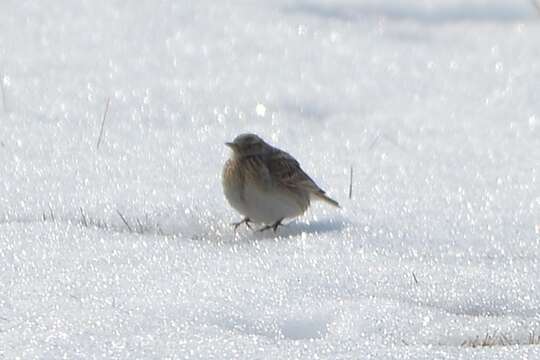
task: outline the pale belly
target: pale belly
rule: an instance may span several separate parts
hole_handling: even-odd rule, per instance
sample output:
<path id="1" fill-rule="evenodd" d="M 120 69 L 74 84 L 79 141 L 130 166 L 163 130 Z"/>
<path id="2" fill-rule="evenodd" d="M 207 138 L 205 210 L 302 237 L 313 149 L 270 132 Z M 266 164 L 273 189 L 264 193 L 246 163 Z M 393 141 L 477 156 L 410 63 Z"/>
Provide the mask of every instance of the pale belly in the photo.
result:
<path id="1" fill-rule="evenodd" d="M 231 206 L 243 215 L 247 217 L 255 223 L 273 224 L 281 219 L 297 217 L 303 213 L 309 204 L 309 197 L 305 202 L 302 207 L 296 199 L 287 193 L 274 190 L 264 191 L 257 187 L 253 186 L 246 186 L 243 194 L 237 189 L 226 189 L 225 194 Z"/>

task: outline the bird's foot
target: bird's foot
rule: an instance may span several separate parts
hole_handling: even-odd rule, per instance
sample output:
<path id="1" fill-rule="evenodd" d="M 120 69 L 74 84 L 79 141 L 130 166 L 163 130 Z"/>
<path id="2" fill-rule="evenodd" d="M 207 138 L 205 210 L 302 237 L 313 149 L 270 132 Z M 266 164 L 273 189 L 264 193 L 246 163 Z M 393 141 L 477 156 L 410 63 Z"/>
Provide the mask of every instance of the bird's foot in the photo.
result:
<path id="1" fill-rule="evenodd" d="M 243 224 L 244 224 L 250 229 L 252 229 L 251 224 L 250 226 L 251 220 L 247 217 L 245 217 L 242 221 L 230 224 L 234 227 L 234 231 L 236 231 L 239 226 Z"/>
<path id="2" fill-rule="evenodd" d="M 272 229 L 275 233 L 276 232 L 278 227 L 281 226 L 283 226 L 283 223 L 282 225 L 283 218 L 277 221 L 273 224 L 265 226 L 257 231 L 262 232 L 263 232 L 266 230 Z"/>

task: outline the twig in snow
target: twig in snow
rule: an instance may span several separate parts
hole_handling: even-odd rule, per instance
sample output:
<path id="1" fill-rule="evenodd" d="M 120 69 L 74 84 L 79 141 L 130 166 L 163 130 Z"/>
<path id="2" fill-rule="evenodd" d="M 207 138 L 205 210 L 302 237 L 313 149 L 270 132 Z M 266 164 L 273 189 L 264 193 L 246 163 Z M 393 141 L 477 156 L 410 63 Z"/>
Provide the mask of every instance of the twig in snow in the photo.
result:
<path id="1" fill-rule="evenodd" d="M 96 149 L 99 149 L 104 130 L 104 126 L 105 122 L 107 116 L 110 103 L 110 98 L 107 98 L 107 99 L 104 111 L 102 118 L 101 126 L 99 135 L 96 146 Z"/>
<path id="2" fill-rule="evenodd" d="M 134 232 L 133 231 L 131 227 L 124 216 L 122 214 L 118 209 L 117 212 L 120 217 L 130 232 Z"/>

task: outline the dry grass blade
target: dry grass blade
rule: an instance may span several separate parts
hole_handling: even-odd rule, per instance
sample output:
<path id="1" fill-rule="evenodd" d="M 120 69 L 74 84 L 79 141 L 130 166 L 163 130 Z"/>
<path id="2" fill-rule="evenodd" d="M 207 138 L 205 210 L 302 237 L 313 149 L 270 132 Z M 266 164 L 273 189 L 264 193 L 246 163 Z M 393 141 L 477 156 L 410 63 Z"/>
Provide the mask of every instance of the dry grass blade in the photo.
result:
<path id="1" fill-rule="evenodd" d="M 123 222 L 126 226 L 129 231 L 132 232 L 133 232 L 133 231 L 131 227 L 126 219 L 123 215 L 118 209 L 117 211 L 118 215 L 119 215 Z"/>
<path id="2" fill-rule="evenodd" d="M 50 219 L 54 222 L 55 222 L 55 218 L 53 210 L 50 204 L 48 205 L 49 209 Z"/>
<path id="3" fill-rule="evenodd" d="M 368 148 L 368 152 L 369 151 L 373 150 L 378 143 L 382 135 L 380 134 L 378 134 L 374 140 L 372 142 Z"/>
<path id="4" fill-rule="evenodd" d="M 107 116 L 110 103 L 110 98 L 107 98 L 107 99 L 104 111 L 102 118 L 101 126 L 99 135 L 96 146 L 96 149 L 100 149 L 99 148 L 102 138 L 104 130 L 104 126 Z"/>
<path id="5" fill-rule="evenodd" d="M 85 215 L 83 210 L 81 206 L 80 208 L 80 211 L 82 219 L 82 224 L 86 227 L 88 227 L 88 222 Z"/>
<path id="6" fill-rule="evenodd" d="M 368 148 L 368 151 L 371 151 L 382 142 L 380 141 L 383 140 L 393 145 L 397 148 L 406 153 L 408 153 L 407 149 L 402 146 L 398 141 L 392 138 L 392 137 L 385 133 L 379 133 L 376 137 L 372 142 Z"/>
<path id="7" fill-rule="evenodd" d="M 511 336 L 507 334 L 499 334 L 496 330 L 493 334 L 486 333 L 484 337 L 477 336 L 473 339 L 465 340 L 460 346 L 475 348 L 480 347 L 507 346 L 524 345 L 540 345 L 540 336 L 535 335 L 535 332 L 530 333 L 529 336 L 528 341 L 524 341 L 520 342 Z"/>
<path id="8" fill-rule="evenodd" d="M 140 234 L 143 234 L 144 232 L 144 227 L 139 218 L 136 218 L 137 225 L 138 227 L 138 231 L 136 231 Z"/>
<path id="9" fill-rule="evenodd" d="M 414 272 L 412 272 L 412 276 L 415 283 L 415 284 L 419 284 L 419 282 Z"/>
<path id="10" fill-rule="evenodd" d="M 540 345 L 540 333 L 538 336 L 534 331 L 529 334 L 528 344 L 531 345 Z"/>

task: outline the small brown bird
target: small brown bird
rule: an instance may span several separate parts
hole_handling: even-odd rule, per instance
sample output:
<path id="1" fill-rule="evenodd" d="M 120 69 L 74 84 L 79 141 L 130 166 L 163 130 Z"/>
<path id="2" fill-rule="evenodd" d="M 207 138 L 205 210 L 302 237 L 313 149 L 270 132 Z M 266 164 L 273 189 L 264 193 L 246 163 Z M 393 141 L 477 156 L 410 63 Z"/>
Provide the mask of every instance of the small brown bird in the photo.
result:
<path id="1" fill-rule="evenodd" d="M 311 200 L 321 200 L 339 208 L 339 203 L 329 197 L 325 193 L 301 168 L 297 160 L 287 153 L 270 145 L 255 134 L 243 134 L 236 137 L 233 142 L 229 142 L 225 144 L 233 150 L 232 157 L 225 163 L 222 180 L 224 193 L 231 206 L 244 216 L 244 220 L 233 224 L 236 228 L 242 224 L 246 224 L 249 228 L 251 223 L 261 223 L 265 225 L 260 231 L 271 229 L 276 230 L 285 218 L 292 218 L 302 215 L 308 208 Z"/>

